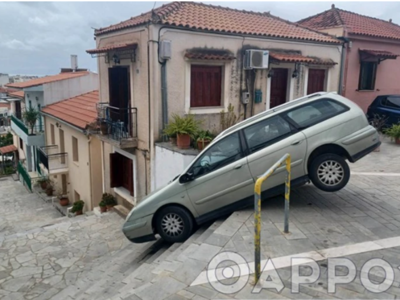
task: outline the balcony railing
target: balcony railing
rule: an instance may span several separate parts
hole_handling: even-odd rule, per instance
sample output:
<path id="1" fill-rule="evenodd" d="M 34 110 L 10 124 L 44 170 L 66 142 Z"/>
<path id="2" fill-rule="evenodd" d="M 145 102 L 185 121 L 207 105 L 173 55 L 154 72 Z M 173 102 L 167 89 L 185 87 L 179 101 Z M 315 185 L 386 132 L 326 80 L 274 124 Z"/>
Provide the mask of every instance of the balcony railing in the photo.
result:
<path id="1" fill-rule="evenodd" d="M 133 139 L 137 138 L 137 108 L 127 107 L 129 108 L 119 108 L 111 106 L 107 103 L 98 103 L 97 105 L 98 119 L 97 117 L 98 125 L 98 130 L 102 135 L 106 136 L 111 139 L 120 143 L 125 140 Z"/>
<path id="2" fill-rule="evenodd" d="M 38 148 L 37 155 L 38 153 L 38 159 L 39 161 L 49 172 L 63 169 L 67 169 L 68 167 L 68 153 L 62 152 L 62 154 L 59 150 L 57 145 L 49 145 L 51 146 L 46 146 Z"/>
<path id="3" fill-rule="evenodd" d="M 33 128 L 22 119 L 20 113 L 19 115 L 15 114 L 14 113 L 11 117 L 12 122 L 14 122 L 25 134 L 29 135 L 33 135 L 42 134 L 44 130 L 44 126 L 41 124 L 33 126 Z"/>

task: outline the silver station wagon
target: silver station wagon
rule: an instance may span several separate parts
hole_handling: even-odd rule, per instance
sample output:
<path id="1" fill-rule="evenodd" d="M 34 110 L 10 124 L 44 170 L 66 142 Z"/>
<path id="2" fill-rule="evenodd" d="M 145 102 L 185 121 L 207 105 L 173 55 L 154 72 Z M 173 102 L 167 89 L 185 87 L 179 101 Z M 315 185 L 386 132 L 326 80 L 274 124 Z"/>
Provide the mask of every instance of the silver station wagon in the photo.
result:
<path id="1" fill-rule="evenodd" d="M 291 154 L 292 186 L 298 186 L 310 181 L 319 189 L 329 192 L 335 192 L 346 186 L 350 177 L 350 170 L 346 161 L 355 162 L 372 151 L 381 144 L 376 129 L 369 125 L 364 112 L 353 102 L 335 93 L 316 93 L 278 106 L 247 119 L 229 128 L 217 136 L 215 140 L 195 158 L 185 171 L 167 185 L 149 195 L 130 212 L 123 226 L 123 232 L 130 241 L 139 243 L 154 240 L 157 233 L 167 242 L 182 242 L 190 236 L 195 226 L 253 203 L 254 186 L 255 180 L 286 153 Z M 263 185 L 262 199 L 284 192 L 285 170 L 283 165 Z"/>

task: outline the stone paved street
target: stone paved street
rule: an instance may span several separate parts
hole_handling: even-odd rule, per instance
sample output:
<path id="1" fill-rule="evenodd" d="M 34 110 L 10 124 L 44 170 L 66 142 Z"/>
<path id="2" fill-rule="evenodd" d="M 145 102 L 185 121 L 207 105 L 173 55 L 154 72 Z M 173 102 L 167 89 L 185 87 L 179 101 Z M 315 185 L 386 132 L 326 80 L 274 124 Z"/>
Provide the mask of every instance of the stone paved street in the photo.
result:
<path id="1" fill-rule="evenodd" d="M 251 274 L 245 283 L 244 288 L 235 293 L 226 294 L 211 284 L 205 271 L 209 263 L 216 255 L 227 251 L 239 254 L 246 260 L 252 274 L 254 257 L 254 226 L 252 208 L 236 212 L 226 219 L 220 219 L 209 225 L 200 227 L 186 242 L 169 245 L 160 241 L 142 244 L 130 244 L 123 236 L 120 229 L 123 219 L 114 213 L 108 213 L 101 216 L 89 215 L 69 219 L 61 216 L 52 206 L 26 191 L 21 184 L 10 179 L 0 181 L 0 204 L 3 208 L 0 212 L 0 299 L 21 299 L 116 300 L 129 299 L 133 300 L 236 299 L 396 299 L 400 294 L 400 231 L 400 187 L 398 183 L 400 166 L 400 148 L 385 140 L 380 152 L 371 153 L 361 161 L 351 165 L 353 174 L 347 187 L 338 193 L 323 193 L 310 184 L 292 191 L 290 211 L 290 234 L 283 234 L 283 198 L 279 197 L 266 200 L 262 207 L 262 228 L 261 249 L 262 259 L 273 258 L 285 288 L 279 293 L 272 289 L 264 289 L 255 294 Z M 372 293 L 360 282 L 361 269 L 369 258 L 383 258 L 394 270 L 394 284 L 382 293 Z M 328 293 L 328 257 L 346 257 L 352 260 L 357 268 L 356 278 L 351 284 L 339 285 L 334 293 Z M 318 280 L 301 285 L 299 293 L 291 292 L 292 274 L 288 262 L 296 256 L 314 258 L 322 271 Z M 383 282 L 385 275 L 381 268 L 373 268 L 369 277 L 377 283 Z M 300 272 L 302 276 L 311 272 L 305 267 L 301 267 Z M 230 262 L 224 262 L 217 267 L 235 266 Z M 226 284 L 237 280 L 227 279 L 221 282 Z M 346 274 L 345 269 L 338 269 L 339 274 Z"/>

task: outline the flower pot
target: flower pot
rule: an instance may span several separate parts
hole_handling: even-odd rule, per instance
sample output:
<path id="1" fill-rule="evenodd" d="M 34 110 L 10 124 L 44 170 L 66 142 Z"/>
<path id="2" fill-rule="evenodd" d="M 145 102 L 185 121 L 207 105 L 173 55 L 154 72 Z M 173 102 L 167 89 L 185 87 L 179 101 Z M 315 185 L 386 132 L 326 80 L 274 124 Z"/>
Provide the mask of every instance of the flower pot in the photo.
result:
<path id="1" fill-rule="evenodd" d="M 211 141 L 209 140 L 201 140 L 197 141 L 197 147 L 199 151 L 201 151 L 209 145 Z"/>
<path id="2" fill-rule="evenodd" d="M 47 182 L 43 181 L 45 182 L 40 182 L 40 187 L 41 185 L 42 190 L 46 190 L 47 188 Z"/>
<path id="3" fill-rule="evenodd" d="M 59 199 L 59 202 L 61 206 L 67 206 L 69 203 L 69 199 L 67 197 L 63 197 Z"/>
<path id="4" fill-rule="evenodd" d="M 182 149 L 186 149 L 190 148 L 190 135 L 186 134 L 178 134 L 177 137 L 177 144 L 178 148 Z"/>
<path id="5" fill-rule="evenodd" d="M 107 211 L 111 211 L 113 207 L 113 205 L 108 205 L 106 206 L 107 210 Z"/>
<path id="6" fill-rule="evenodd" d="M 175 137 L 170 137 L 171 144 L 176 145 L 177 143 L 177 138 Z"/>
<path id="7" fill-rule="evenodd" d="M 78 211 L 77 212 L 76 210 L 75 215 L 82 215 L 82 210 Z"/>
<path id="8" fill-rule="evenodd" d="M 107 135 L 108 133 L 108 127 L 106 122 L 101 122 L 100 125 L 100 130 L 102 135 Z"/>
<path id="9" fill-rule="evenodd" d="M 107 207 L 105 206 L 100 206 L 100 210 L 102 214 L 103 213 L 107 211 Z"/>

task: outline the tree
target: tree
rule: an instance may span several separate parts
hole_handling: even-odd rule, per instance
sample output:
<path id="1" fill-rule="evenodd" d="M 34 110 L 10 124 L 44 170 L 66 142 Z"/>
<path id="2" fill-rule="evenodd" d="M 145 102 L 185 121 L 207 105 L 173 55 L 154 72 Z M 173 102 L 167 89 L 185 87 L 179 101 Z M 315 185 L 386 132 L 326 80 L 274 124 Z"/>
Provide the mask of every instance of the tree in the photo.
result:
<path id="1" fill-rule="evenodd" d="M 6 134 L 8 135 L 2 136 L 0 138 L 0 147 L 3 147 L 8 145 L 12 145 L 13 143 L 13 136 L 10 132 L 8 133 Z"/>
<path id="2" fill-rule="evenodd" d="M 40 115 L 39 111 L 38 111 L 31 107 L 32 108 L 30 108 L 24 112 L 23 117 L 26 123 L 27 123 L 31 130 L 31 134 L 33 134 L 34 127 L 36 124 L 36 122 Z"/>

